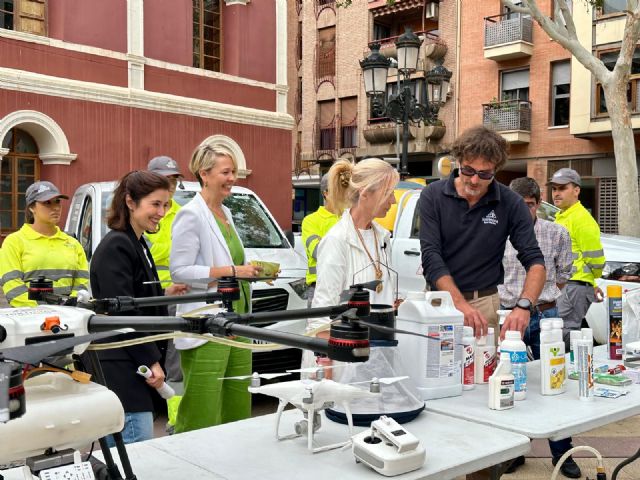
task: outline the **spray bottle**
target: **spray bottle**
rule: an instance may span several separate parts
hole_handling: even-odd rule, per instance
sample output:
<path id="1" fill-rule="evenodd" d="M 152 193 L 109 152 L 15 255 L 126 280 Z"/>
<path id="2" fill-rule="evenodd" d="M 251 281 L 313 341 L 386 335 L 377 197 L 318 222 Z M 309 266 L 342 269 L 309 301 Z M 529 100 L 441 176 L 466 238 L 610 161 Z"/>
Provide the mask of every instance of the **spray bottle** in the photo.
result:
<path id="1" fill-rule="evenodd" d="M 526 398 L 527 382 L 527 369 L 526 371 L 527 357 L 526 346 L 522 340 L 520 331 L 508 330 L 505 335 L 505 340 L 501 343 L 500 350 L 502 359 L 502 353 L 506 352 L 510 354 L 513 375 L 515 380 L 514 387 L 514 400 L 523 400 Z"/>
<path id="2" fill-rule="evenodd" d="M 514 376 L 511 372 L 512 368 L 511 361 L 511 355 L 507 352 L 500 353 L 500 361 L 493 375 L 489 379 L 489 394 L 488 405 L 490 409 L 497 410 L 504 410 L 514 407 Z"/>
<path id="3" fill-rule="evenodd" d="M 493 373 L 496 367 L 497 359 L 496 354 L 494 327 L 489 327 L 487 336 L 480 337 L 477 341 L 475 353 L 475 384 L 484 384 L 488 383 L 489 378 Z"/>
<path id="4" fill-rule="evenodd" d="M 463 344 L 463 361 L 462 378 L 463 390 L 469 390 L 475 388 L 474 380 L 475 372 L 475 368 L 474 364 L 475 360 L 475 340 L 473 328 L 469 326 L 465 326 L 463 329 L 462 346 Z"/>
<path id="5" fill-rule="evenodd" d="M 563 321 L 560 319 L 554 319 L 549 326 L 549 321 L 544 324 L 547 330 L 544 335 L 541 333 L 540 355 L 541 375 L 541 393 L 544 395 L 555 395 L 564 393 L 565 389 L 564 383 L 566 378 L 565 351 L 565 346 L 562 335 Z"/>
<path id="6" fill-rule="evenodd" d="M 608 309 L 608 345 L 609 359 L 614 360 L 622 360 L 622 287 L 619 285 L 607 285 Z"/>

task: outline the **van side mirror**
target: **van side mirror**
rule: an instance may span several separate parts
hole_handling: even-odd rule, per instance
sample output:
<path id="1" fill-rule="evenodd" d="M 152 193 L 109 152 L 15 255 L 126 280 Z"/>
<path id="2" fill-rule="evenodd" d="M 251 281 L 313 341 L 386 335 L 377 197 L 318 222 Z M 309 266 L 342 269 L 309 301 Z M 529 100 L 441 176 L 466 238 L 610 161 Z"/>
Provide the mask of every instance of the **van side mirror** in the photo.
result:
<path id="1" fill-rule="evenodd" d="M 292 230 L 289 229 L 284 231 L 285 235 L 286 238 L 289 243 L 291 248 L 294 248 L 295 244 L 295 242 L 294 235 Z"/>

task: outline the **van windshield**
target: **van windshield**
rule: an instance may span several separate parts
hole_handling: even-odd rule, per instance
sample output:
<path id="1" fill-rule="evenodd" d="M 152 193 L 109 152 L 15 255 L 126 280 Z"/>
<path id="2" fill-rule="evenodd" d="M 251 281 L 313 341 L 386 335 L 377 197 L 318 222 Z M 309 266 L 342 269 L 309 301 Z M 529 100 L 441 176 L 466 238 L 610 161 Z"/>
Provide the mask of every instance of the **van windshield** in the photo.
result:
<path id="1" fill-rule="evenodd" d="M 264 208 L 253 195 L 235 193 L 224 200 L 224 205 L 231 210 L 234 223 L 244 247 L 249 248 L 288 248 L 286 242 Z M 177 190 L 174 196 L 175 201 L 183 206 L 195 197 L 196 192 Z M 103 216 L 106 220 L 107 211 L 111 203 L 112 191 L 108 195 L 104 195 L 102 204 Z M 102 222 L 102 239 L 106 234 L 108 230 L 106 222 Z"/>

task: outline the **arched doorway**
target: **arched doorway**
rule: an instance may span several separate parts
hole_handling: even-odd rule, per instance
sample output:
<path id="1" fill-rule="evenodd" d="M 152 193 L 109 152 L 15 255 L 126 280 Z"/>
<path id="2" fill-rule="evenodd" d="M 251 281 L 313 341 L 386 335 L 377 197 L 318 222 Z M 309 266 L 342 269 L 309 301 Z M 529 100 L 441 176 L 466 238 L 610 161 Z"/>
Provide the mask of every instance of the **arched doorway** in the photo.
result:
<path id="1" fill-rule="evenodd" d="M 2 150 L 6 152 L 0 160 L 0 235 L 3 239 L 7 235 L 19 229 L 24 222 L 25 200 L 25 193 L 28 186 L 40 178 L 40 163 L 37 144 L 31 135 L 25 131 L 18 128 L 12 128 L 2 140 Z"/>

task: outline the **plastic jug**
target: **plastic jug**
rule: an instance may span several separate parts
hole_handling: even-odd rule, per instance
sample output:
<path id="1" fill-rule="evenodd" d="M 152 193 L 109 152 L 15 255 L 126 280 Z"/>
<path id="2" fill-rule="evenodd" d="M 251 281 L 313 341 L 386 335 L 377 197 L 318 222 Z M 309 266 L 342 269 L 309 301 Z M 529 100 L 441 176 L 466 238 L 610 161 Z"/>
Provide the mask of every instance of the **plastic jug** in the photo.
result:
<path id="1" fill-rule="evenodd" d="M 462 394 L 462 338 L 464 318 L 463 314 L 456 310 L 449 292 L 435 291 L 437 292 L 408 292 L 407 297 L 400 306 L 396 323 L 397 328 L 414 332 L 429 336 L 429 339 L 411 335 L 398 335 L 400 356 L 404 367 L 403 371 L 412 378 L 424 400 L 454 396 Z"/>
<path id="2" fill-rule="evenodd" d="M 501 343 L 500 352 L 509 352 L 511 359 L 512 371 L 515 381 L 514 387 L 515 392 L 514 397 L 516 401 L 526 399 L 527 383 L 527 372 L 526 368 L 527 358 L 526 346 L 522 340 L 520 332 L 516 331 L 508 330 L 505 335 L 505 340 Z"/>

